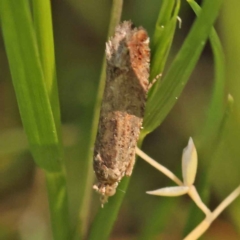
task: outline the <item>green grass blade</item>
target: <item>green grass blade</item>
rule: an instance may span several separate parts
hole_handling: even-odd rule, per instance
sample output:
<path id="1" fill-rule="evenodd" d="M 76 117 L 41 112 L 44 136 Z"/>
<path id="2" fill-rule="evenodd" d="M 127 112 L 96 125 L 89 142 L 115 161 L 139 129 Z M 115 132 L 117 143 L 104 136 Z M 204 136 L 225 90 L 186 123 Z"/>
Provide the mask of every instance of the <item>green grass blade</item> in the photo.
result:
<path id="1" fill-rule="evenodd" d="M 160 10 L 153 37 L 151 51 L 152 49 L 151 69 L 150 78 L 152 79 L 160 73 L 162 73 L 166 62 L 173 39 L 177 23 L 177 18 L 180 8 L 180 1 L 170 0 L 172 1 L 168 1 L 164 0 L 162 4 Z M 166 222 L 166 218 L 165 215 L 169 214 L 169 210 L 173 208 L 173 201 L 166 200 L 162 200 L 160 205 L 157 205 L 154 213 L 152 213 L 146 221 L 144 226 L 138 239 L 152 239 L 158 235 L 163 228 Z M 154 86 L 153 92 L 159 88 L 161 84 L 161 79 L 156 82 Z M 146 135 L 141 135 L 140 141 L 141 143 Z M 151 90 L 148 96 L 149 98 L 152 94 Z"/>
<path id="2" fill-rule="evenodd" d="M 190 75 L 194 68 L 199 58 L 208 36 L 211 28 L 218 14 L 222 1 L 223 0 L 215 0 L 211 1 L 204 1 L 202 11 L 199 17 L 194 24 L 183 45 L 181 49 L 175 58 L 171 66 L 163 80 L 162 84 L 154 92 L 147 101 L 146 112 L 144 120 L 144 124 L 143 135 L 145 135 L 152 131 L 157 127 L 158 127 L 174 105 L 181 93 L 188 80 Z"/>
<path id="3" fill-rule="evenodd" d="M 211 100 L 209 108 L 207 114 L 207 119 L 204 126 L 201 130 L 199 142 L 199 154 L 204 158 L 210 159 L 207 161 L 208 167 L 214 154 L 219 146 L 220 141 L 222 138 L 222 134 L 223 130 L 220 128 L 225 128 L 226 123 L 223 124 L 223 120 L 225 123 L 224 110 L 224 101 L 225 93 L 224 89 L 225 85 L 225 61 L 223 49 L 219 38 L 213 27 L 209 35 L 210 42 L 212 49 L 214 58 L 215 78 Z M 199 192 L 204 202 L 208 202 L 209 196 L 209 179 L 208 168 L 204 168 L 204 173 L 199 184 Z M 203 216 L 196 207 L 192 207 L 189 216 L 189 220 L 186 225 L 184 233 L 186 234 L 199 223 Z M 200 15 L 201 9 L 196 2 L 188 2 L 198 17 Z"/>
<path id="4" fill-rule="evenodd" d="M 2 29 L 14 87 L 24 128 L 27 135 L 31 151 L 37 164 L 41 167 L 46 170 L 48 193 L 54 239 L 64 240 L 69 239 L 70 233 L 69 227 L 68 210 L 66 187 L 66 180 L 62 164 L 62 148 L 58 133 L 60 128 L 59 108 L 57 90 L 55 80 L 55 71 L 54 54 L 53 49 L 49 52 L 41 45 L 41 41 L 45 42 L 49 46 L 53 47 L 53 42 L 51 37 L 42 34 L 47 28 L 51 31 L 51 19 L 48 17 L 43 24 L 42 20 L 45 15 L 35 20 L 35 30 L 32 19 L 30 7 L 27 1 L 23 0 L 15 1 L 1 0 L 0 5 Z M 35 1 L 33 5 L 35 17 L 38 11 L 44 11 L 44 13 L 49 15 L 51 11 L 49 1 L 41 1 L 41 8 L 36 7 L 39 2 Z M 44 60 L 44 68 L 41 67 Z M 35 33 L 37 32 L 38 42 Z M 41 25 L 41 29 L 37 28 Z"/>
<path id="5" fill-rule="evenodd" d="M 54 51 L 54 45 L 52 24 L 51 5 L 50 0 L 32 0 L 33 12 L 33 19 L 40 57 L 41 64 L 44 75 L 45 83 L 46 87 L 49 97 L 52 108 L 53 115 L 54 117 L 58 132 L 60 135 L 60 125 L 61 127 L 60 118 L 60 110 L 59 103 L 58 90 L 56 76 L 55 56 Z"/>
<path id="6" fill-rule="evenodd" d="M 117 190 L 116 194 L 112 197 L 109 199 L 108 203 L 104 205 L 104 208 L 100 208 L 97 214 L 91 227 L 91 229 L 89 239 L 94 240 L 103 240 L 108 239 L 114 224 L 117 218 L 118 213 L 125 194 L 123 193 L 124 189 L 126 189 L 129 183 L 130 178 L 124 178 L 121 182 L 117 188 L 122 190 L 121 191 Z"/>
<path id="7" fill-rule="evenodd" d="M 152 54 L 151 59 L 151 68 L 150 79 L 154 78 L 163 71 L 172 42 L 176 26 L 176 23 L 178 14 L 180 7 L 180 1 L 172 0 L 167 0 L 169 1 L 164 0 L 162 4 L 156 24 L 154 33 L 151 45 L 151 50 Z M 157 89 L 160 84 L 161 81 L 158 81 L 153 89 Z"/>
<path id="8" fill-rule="evenodd" d="M 234 1 L 230 5 L 228 1 L 224 1 L 220 22 L 221 36 L 224 42 L 224 50 L 226 58 L 227 80 L 227 88 L 230 93 L 234 99 L 234 107 L 233 112 L 229 120 L 230 122 L 227 130 L 224 135 L 225 139 L 224 143 L 228 142 L 228 144 L 223 145 L 227 151 L 223 151 L 219 154 L 226 152 L 226 155 L 222 158 L 218 164 L 222 164 L 228 157 L 229 168 L 226 169 L 230 173 L 231 177 L 230 179 L 227 179 L 227 188 L 231 188 L 239 182 L 239 175 L 240 163 L 239 159 L 240 151 L 239 145 L 240 139 L 239 137 L 240 127 L 239 121 L 240 117 L 240 93 L 239 95 L 240 83 L 239 79 L 240 73 L 239 63 L 240 55 L 240 34 L 239 29 L 240 15 L 238 14 L 240 7 L 240 1 Z M 232 224 L 236 230 L 239 237 L 240 233 L 240 218 L 239 199 L 233 206 L 228 210 L 230 210 L 228 214 L 232 221 Z M 219 197 L 223 198 L 223 194 L 220 193 L 220 189 L 216 190 Z M 214 184 L 214 186 L 218 185 L 222 187 L 223 183 L 218 184 L 217 182 L 219 178 L 217 178 Z M 224 164 L 219 171 L 225 171 Z M 224 182 L 224 176 L 223 179 Z"/>
<path id="9" fill-rule="evenodd" d="M 66 183 L 66 178 L 63 170 L 58 172 L 45 172 L 46 176 L 46 181 L 47 185 L 48 195 L 51 223 L 53 238 L 55 240 L 67 240 L 71 239 L 72 235 L 72 233 L 70 227 L 69 216 L 68 199 Z"/>
<path id="10" fill-rule="evenodd" d="M 29 8 L 28 2 L 23 0 L 15 1 L 1 0 L 1 18 L 3 35 L 12 77 L 21 116 L 25 131 L 26 131 L 31 149 L 35 160 L 40 167 L 50 171 L 58 171 L 60 167 L 61 153 L 59 146 L 59 142 L 49 100 L 44 82 L 44 78 L 40 63 L 35 35 Z"/>
<path id="11" fill-rule="evenodd" d="M 209 37 L 214 59 L 214 73 L 215 77 L 212 95 L 210 105 L 207 114 L 207 119 L 203 129 L 201 131 L 201 138 L 200 142 L 205 145 L 209 145 L 209 142 L 215 139 L 216 133 L 219 129 L 220 123 L 224 114 L 225 86 L 225 80 L 226 82 L 225 73 L 225 59 L 222 45 L 218 36 L 214 28 L 213 28 L 210 33 Z M 196 14 L 198 16 L 199 16 L 201 9 L 196 2 L 188 2 Z"/>
<path id="12" fill-rule="evenodd" d="M 49 0 L 32 0 L 33 12 L 33 19 L 39 52 L 41 64 L 43 70 L 44 76 L 44 80 L 46 87 L 47 93 L 49 98 L 56 127 L 61 147 L 62 147 L 61 129 L 60 114 L 59 102 L 56 75 L 55 60 L 54 47 L 52 23 L 51 9 L 51 5 Z M 62 162 L 62 166 L 60 171 L 56 173 L 52 173 L 46 172 L 46 179 L 51 217 L 51 222 L 53 235 L 54 239 L 69 239 L 70 235 L 70 230 L 68 206 L 67 186 L 66 181 L 65 167 Z"/>

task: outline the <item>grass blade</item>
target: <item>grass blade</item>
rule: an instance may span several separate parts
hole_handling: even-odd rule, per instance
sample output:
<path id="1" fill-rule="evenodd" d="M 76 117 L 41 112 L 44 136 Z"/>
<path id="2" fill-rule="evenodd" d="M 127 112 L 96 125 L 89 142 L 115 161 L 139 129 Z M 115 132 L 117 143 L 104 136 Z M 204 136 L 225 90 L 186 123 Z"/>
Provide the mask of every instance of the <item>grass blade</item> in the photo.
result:
<path id="1" fill-rule="evenodd" d="M 216 152 L 220 142 L 223 124 L 222 122 L 225 115 L 224 102 L 225 93 L 224 89 L 225 85 L 225 61 L 223 49 L 219 38 L 214 28 L 212 28 L 209 36 L 210 42 L 213 52 L 214 59 L 215 77 L 213 91 L 210 104 L 207 115 L 207 119 L 200 133 L 200 138 L 199 140 L 201 156 L 206 159 L 210 159 L 207 161 L 208 167 L 215 152 Z M 185 233 L 189 232 L 200 220 L 202 216 L 197 209 L 193 207 L 190 212 L 189 219 L 190 219 L 186 225 Z M 204 170 L 205 173 L 201 180 L 199 191 L 204 201 L 207 202 L 209 197 L 208 178 L 209 180 L 208 170 Z M 188 2 L 193 9 L 197 16 L 199 16 L 201 9 L 196 2 Z"/>
<path id="2" fill-rule="evenodd" d="M 49 97 L 56 126 L 57 126 L 58 133 L 60 136 L 60 128 L 61 124 L 60 119 L 60 113 L 58 91 L 56 73 L 55 59 L 54 48 L 53 33 L 52 24 L 51 5 L 49 0 L 32 0 L 33 10 L 33 18 L 35 30 L 38 46 L 41 64 L 44 75 L 44 80 Z"/>
<path id="3" fill-rule="evenodd" d="M 151 48 L 152 52 L 151 61 L 151 68 L 150 79 L 154 78 L 163 71 L 168 55 L 172 42 L 176 26 L 176 23 L 178 14 L 180 7 L 180 1 L 172 0 L 168 1 L 163 1 L 156 24 L 154 34 L 152 40 L 152 44 Z M 158 81 L 154 89 L 157 89 L 160 84 L 161 81 Z"/>
<path id="4" fill-rule="evenodd" d="M 105 204 L 104 208 L 100 208 L 97 214 L 91 227 L 91 229 L 89 239 L 94 240 L 103 240 L 108 239 L 112 229 L 117 217 L 121 204 L 125 194 L 121 191 L 125 189 L 126 189 L 129 183 L 130 178 L 124 178 L 121 182 L 117 188 L 122 190 L 120 191 L 118 190 L 114 196 L 110 198 L 107 204 Z"/>
<path id="5" fill-rule="evenodd" d="M 53 46 L 50 2 L 47 0 L 41 1 L 34 1 L 33 5 L 34 13 L 34 17 L 39 16 L 35 20 L 35 28 L 34 30 L 30 7 L 27 1 L 22 0 L 14 1 L 1 0 L 0 3 L 2 27 L 5 45 L 9 62 L 12 78 L 16 94 L 23 125 L 27 135 L 31 151 L 37 164 L 44 169 L 46 174 L 53 233 L 54 239 L 64 240 L 69 238 L 70 234 L 68 214 L 67 192 L 66 187 L 66 180 L 62 163 L 62 145 L 59 137 L 60 127 L 59 107 L 55 75 L 55 66 Z M 47 52 L 46 46 L 50 47 L 52 50 Z M 41 16 L 42 10 L 46 15 Z"/>
<path id="6" fill-rule="evenodd" d="M 61 153 L 58 138 L 49 100 L 45 86 L 43 73 L 39 59 L 38 50 L 30 13 L 30 9 L 27 2 L 23 0 L 15 1 L 1 0 L 1 12 L 2 30 L 13 82 L 16 94 L 20 112 L 25 131 L 26 131 L 31 149 L 35 160 L 39 166 L 49 171 L 57 171 L 60 169 Z"/>
<path id="7" fill-rule="evenodd" d="M 188 80 L 190 75 L 194 68 L 199 58 L 202 51 L 211 28 L 218 14 L 222 1 L 223 0 L 214 0 L 212 1 L 204 1 L 202 11 L 199 17 L 194 24 L 181 49 L 175 58 L 171 66 L 163 80 L 162 84 L 154 92 L 147 101 L 146 112 L 144 120 L 144 124 L 143 135 L 145 135 L 152 131 L 157 127 L 158 127 L 174 105 L 181 93 Z"/>
<path id="8" fill-rule="evenodd" d="M 49 0 L 35 0 L 32 2 L 33 10 L 33 20 L 37 39 L 40 58 L 41 64 L 43 71 L 46 88 L 50 102 L 57 132 L 61 148 L 63 148 L 61 134 L 60 110 L 59 103 L 58 92 L 56 75 L 55 60 L 54 47 L 52 23 L 51 9 L 51 5 Z M 51 217 L 51 222 L 54 239 L 69 239 L 70 235 L 70 225 L 68 219 L 69 215 L 68 206 L 68 201 L 65 168 L 63 161 L 59 172 L 55 173 L 46 172 L 46 179 Z"/>
<path id="9" fill-rule="evenodd" d="M 205 138 L 200 141 L 203 145 L 204 142 L 208 141 L 207 146 L 209 143 L 216 134 L 219 129 L 220 121 L 221 123 L 224 113 L 225 85 L 226 78 L 225 77 L 225 59 L 222 45 L 218 36 L 214 28 L 212 28 L 209 37 L 214 59 L 214 72 L 215 77 L 212 95 L 210 104 L 207 115 L 207 119 L 205 125 L 201 131 L 202 138 Z M 198 17 L 200 15 L 201 9 L 199 5 L 195 2 L 189 2 L 189 4 L 192 8 Z"/>

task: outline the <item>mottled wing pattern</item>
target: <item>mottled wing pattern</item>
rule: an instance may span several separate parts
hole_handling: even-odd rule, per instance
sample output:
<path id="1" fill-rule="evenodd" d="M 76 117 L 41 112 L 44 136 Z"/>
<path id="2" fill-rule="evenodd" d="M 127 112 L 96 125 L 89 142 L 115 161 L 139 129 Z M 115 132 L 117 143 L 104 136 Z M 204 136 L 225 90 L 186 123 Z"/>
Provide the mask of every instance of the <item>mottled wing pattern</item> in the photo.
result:
<path id="1" fill-rule="evenodd" d="M 107 77 L 101 109 L 98 131 L 94 151 L 94 159 L 93 164 L 98 182 L 94 187 L 102 196 L 102 203 L 106 202 L 108 197 L 115 194 L 116 188 L 122 177 L 131 175 L 135 160 L 135 150 L 139 136 L 143 118 L 149 82 L 149 64 L 150 58 L 149 39 L 146 31 L 142 28 L 134 28 L 131 22 L 127 21 L 122 23 L 116 28 L 114 37 L 111 38 L 106 45 L 107 67 Z"/>

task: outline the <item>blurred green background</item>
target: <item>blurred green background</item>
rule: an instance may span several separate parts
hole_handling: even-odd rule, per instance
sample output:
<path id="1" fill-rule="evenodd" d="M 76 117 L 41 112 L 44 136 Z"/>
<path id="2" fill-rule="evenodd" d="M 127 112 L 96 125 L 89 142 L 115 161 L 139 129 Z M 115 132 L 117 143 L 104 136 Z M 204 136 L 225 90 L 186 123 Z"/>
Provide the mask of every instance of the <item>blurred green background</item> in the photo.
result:
<path id="1" fill-rule="evenodd" d="M 81 185 L 81 167 L 84 163 L 84 153 L 88 141 L 104 51 L 112 1 L 74 0 L 52 0 L 52 10 L 57 72 L 63 129 L 63 139 L 65 147 L 65 159 L 67 172 L 71 220 L 74 225 L 78 216 L 79 192 Z M 0 43 L 0 169 L 0 239 L 51 239 L 50 234 L 48 206 L 44 176 L 42 171 L 35 165 L 29 152 L 26 137 L 22 129 L 21 121 L 13 88 L 2 37 Z M 221 38 L 226 56 L 226 99 L 229 92 L 234 98 L 233 109 L 229 116 L 220 141 L 216 148 L 210 146 L 207 152 L 199 156 L 199 166 L 196 183 L 197 188 L 207 169 L 210 177 L 208 185 L 210 190 L 210 198 L 209 205 L 212 210 L 235 188 L 239 185 L 240 175 L 240 93 L 240 33 L 238 29 L 240 3 L 236 0 L 232 0 L 231 3 L 225 2 L 216 26 L 217 31 Z M 139 159 L 135 167 L 127 193 L 123 192 L 125 197 L 112 233 L 110 239 L 148 239 L 143 236 L 149 231 L 155 232 L 153 239 L 181 239 L 186 224 L 189 218 L 189 210 L 196 207 L 188 197 L 167 198 L 145 195 L 145 191 L 174 185 L 170 180 Z M 147 136 L 143 144 L 143 150 L 152 157 L 174 172 L 181 178 L 181 156 L 183 148 L 187 145 L 188 138 L 192 136 L 198 147 L 199 130 L 207 117 L 207 112 L 212 92 L 214 68 L 211 47 L 207 44 L 199 62 L 181 96 L 168 116 L 159 128 Z M 161 2 L 157 0 L 146 1 L 140 0 L 133 0 L 124 2 L 122 21 L 131 19 L 136 26 L 142 25 L 152 37 Z M 240 199 L 238 199 L 215 221 L 208 232 L 204 235 L 203 239 L 240 239 Z M 182 28 L 177 28 L 170 54 L 169 63 L 179 49 L 195 18 L 194 14 L 187 3 L 183 0 L 179 16 L 182 20 Z M 88 220 L 90 225 L 99 207 L 99 196 L 93 192 L 92 210 Z"/>

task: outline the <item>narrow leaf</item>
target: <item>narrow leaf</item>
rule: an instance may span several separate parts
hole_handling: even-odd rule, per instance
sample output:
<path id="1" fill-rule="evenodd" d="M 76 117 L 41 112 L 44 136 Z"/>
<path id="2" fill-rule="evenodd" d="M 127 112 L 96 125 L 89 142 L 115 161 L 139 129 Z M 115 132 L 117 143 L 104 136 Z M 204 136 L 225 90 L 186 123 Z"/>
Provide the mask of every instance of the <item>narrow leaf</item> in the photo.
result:
<path id="1" fill-rule="evenodd" d="M 203 126 L 201 130 L 201 141 L 200 139 L 201 144 L 209 146 L 216 136 L 216 132 L 218 132 L 220 124 L 224 114 L 224 102 L 226 97 L 225 90 L 226 81 L 225 70 L 225 58 L 223 48 L 220 40 L 214 28 L 212 28 L 209 37 L 214 59 L 214 82 L 210 105 L 206 115 L 207 119 Z M 195 1 L 189 1 L 189 4 L 195 12 L 198 17 L 200 15 L 201 9 Z"/>
<path id="2" fill-rule="evenodd" d="M 23 0 L 15 1 L 1 0 L 0 3 L 1 18 L 3 35 L 12 77 L 14 87 L 16 94 L 23 125 L 28 137 L 29 144 L 35 160 L 39 166 L 49 171 L 58 171 L 60 168 L 60 164 L 62 156 L 58 137 L 53 115 L 44 80 L 44 76 L 39 58 L 38 48 L 31 16 L 30 8 L 27 1 Z"/>
<path id="3" fill-rule="evenodd" d="M 164 78 L 163 78 L 161 86 L 156 90 L 153 93 L 150 97 L 147 102 L 146 111 L 144 120 L 144 124 L 143 135 L 145 135 L 152 131 L 161 124 L 161 123 L 175 104 L 188 80 L 199 58 L 211 29 L 212 26 L 218 14 L 222 1 L 223 0 L 213 0 L 211 1 L 204 1 L 203 8 L 199 17 L 195 22 L 180 51 L 175 58 L 170 68 Z"/>
<path id="4" fill-rule="evenodd" d="M 145 192 L 148 194 L 160 196 L 164 196 L 171 197 L 179 196 L 183 195 L 187 193 L 189 189 L 189 187 L 185 186 L 177 186 L 173 187 L 169 187 L 163 188 L 157 190 L 149 191 Z"/>
<path id="5" fill-rule="evenodd" d="M 182 156 L 182 170 L 184 185 L 189 186 L 193 184 L 195 180 L 197 169 L 197 163 L 198 161 L 197 156 L 197 152 L 194 144 L 192 138 L 190 138 L 188 144 L 186 148 L 184 148 Z"/>

